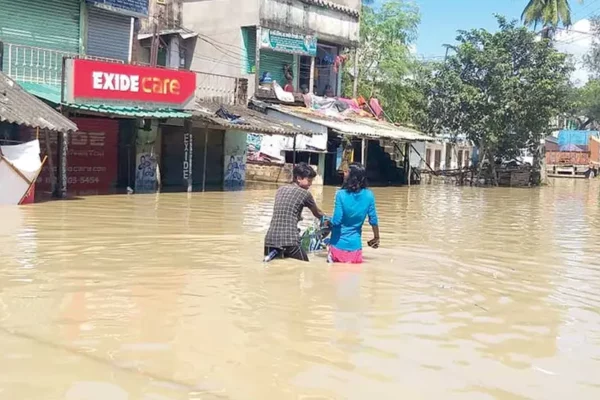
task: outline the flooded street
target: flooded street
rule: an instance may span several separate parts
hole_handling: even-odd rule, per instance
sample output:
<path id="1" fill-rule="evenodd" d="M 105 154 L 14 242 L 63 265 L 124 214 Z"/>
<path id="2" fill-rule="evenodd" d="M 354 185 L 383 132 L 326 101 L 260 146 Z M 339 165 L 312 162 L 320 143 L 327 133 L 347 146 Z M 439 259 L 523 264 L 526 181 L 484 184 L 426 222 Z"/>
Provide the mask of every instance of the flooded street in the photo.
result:
<path id="1" fill-rule="evenodd" d="M 600 399 L 600 262 L 597 255 L 600 236 L 600 181 L 557 180 L 552 186 L 540 189 L 483 189 L 430 186 L 375 189 L 382 234 L 382 249 L 366 249 L 363 266 L 327 265 L 324 258 L 313 256 L 310 264 L 287 261 L 262 264 L 262 241 L 270 219 L 274 189 L 258 189 L 239 192 L 118 196 L 105 196 L 0 209 L 0 399 L 134 400 L 215 399 L 264 400 L 304 399 Z M 334 187 L 312 190 L 325 212 L 332 213 Z"/>

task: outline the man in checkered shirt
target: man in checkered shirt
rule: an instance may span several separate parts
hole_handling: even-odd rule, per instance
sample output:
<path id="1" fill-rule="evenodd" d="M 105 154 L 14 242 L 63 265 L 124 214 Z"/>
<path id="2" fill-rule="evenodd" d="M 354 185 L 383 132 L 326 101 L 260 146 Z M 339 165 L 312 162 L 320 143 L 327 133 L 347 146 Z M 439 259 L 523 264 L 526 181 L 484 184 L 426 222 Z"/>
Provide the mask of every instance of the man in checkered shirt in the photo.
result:
<path id="1" fill-rule="evenodd" d="M 312 167 L 304 163 L 298 163 L 293 170 L 293 182 L 278 189 L 275 196 L 273 215 L 270 226 L 265 238 L 264 251 L 266 257 L 272 250 L 278 250 L 281 257 L 288 258 L 292 258 L 304 261 L 309 261 L 307 254 L 300 246 L 300 237 L 299 233 L 298 222 L 302 219 L 301 215 L 304 207 L 308 207 L 316 218 L 321 218 L 324 214 L 317 206 L 313 197 L 308 190 L 309 189 L 316 174 Z"/>

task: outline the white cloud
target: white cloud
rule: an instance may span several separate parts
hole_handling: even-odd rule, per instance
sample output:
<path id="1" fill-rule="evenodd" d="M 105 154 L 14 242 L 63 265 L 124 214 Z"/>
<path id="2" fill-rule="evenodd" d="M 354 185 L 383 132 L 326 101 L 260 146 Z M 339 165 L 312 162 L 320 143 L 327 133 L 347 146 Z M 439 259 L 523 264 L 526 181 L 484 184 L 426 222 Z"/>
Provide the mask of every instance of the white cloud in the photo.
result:
<path id="1" fill-rule="evenodd" d="M 572 56 L 576 66 L 576 69 L 572 76 L 572 80 L 578 87 L 583 85 L 589 80 L 589 73 L 584 64 L 583 60 L 583 56 L 590 50 L 592 42 L 591 27 L 591 22 L 587 19 L 583 19 L 576 22 L 568 31 L 562 30 L 558 31 L 555 37 L 555 47 L 560 51 Z"/>

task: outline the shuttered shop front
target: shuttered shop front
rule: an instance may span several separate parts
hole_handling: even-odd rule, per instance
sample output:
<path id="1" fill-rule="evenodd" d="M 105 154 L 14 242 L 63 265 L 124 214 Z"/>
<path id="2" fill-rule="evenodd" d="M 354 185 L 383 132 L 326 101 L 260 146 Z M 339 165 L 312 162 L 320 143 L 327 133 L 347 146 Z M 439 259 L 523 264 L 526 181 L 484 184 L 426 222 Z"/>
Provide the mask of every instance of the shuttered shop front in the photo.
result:
<path id="1" fill-rule="evenodd" d="M 128 61 L 131 43 L 130 39 L 131 33 L 131 17 L 126 16 L 103 10 L 93 6 L 89 6 L 88 15 L 88 27 L 87 50 L 88 55 Z"/>
<path id="2" fill-rule="evenodd" d="M 0 40 L 11 43 L 75 53 L 79 52 L 80 0 L 44 0 L 28 1 L 0 0 Z"/>
<path id="3" fill-rule="evenodd" d="M 27 57 L 35 57 L 36 63 L 39 52 L 32 54 L 30 49 L 21 47 L 9 48 L 9 44 L 19 45 L 60 51 L 67 53 L 79 53 L 80 33 L 80 0 L 44 0 L 28 1 L 0 0 L 0 41 L 4 42 L 3 70 L 8 72 L 8 63 L 10 58 L 13 65 L 23 65 Z M 47 62 L 51 61 L 47 53 Z M 26 60 L 31 63 L 31 59 Z"/>
<path id="4" fill-rule="evenodd" d="M 284 72 L 284 67 L 287 63 L 290 67 L 295 79 L 298 70 L 297 66 L 294 62 L 294 55 L 286 53 L 273 51 L 264 49 L 260 49 L 260 59 L 259 68 L 261 77 L 266 71 L 271 75 L 272 80 L 276 81 L 282 88 L 287 84 Z"/>

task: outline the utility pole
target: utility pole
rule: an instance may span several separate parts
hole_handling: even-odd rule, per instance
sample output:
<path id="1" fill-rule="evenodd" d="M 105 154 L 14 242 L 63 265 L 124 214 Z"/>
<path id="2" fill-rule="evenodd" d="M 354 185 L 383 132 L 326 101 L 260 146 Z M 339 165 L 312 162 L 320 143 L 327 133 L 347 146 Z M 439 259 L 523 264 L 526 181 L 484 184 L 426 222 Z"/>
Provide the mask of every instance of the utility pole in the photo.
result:
<path id="1" fill-rule="evenodd" d="M 153 29 L 153 33 L 151 46 L 150 61 L 150 65 L 154 67 L 157 65 L 158 55 L 160 44 L 160 25 L 162 21 L 162 10 L 154 17 Z"/>

